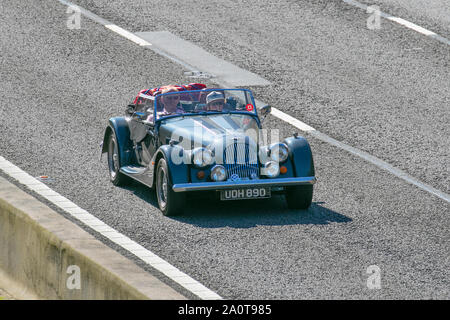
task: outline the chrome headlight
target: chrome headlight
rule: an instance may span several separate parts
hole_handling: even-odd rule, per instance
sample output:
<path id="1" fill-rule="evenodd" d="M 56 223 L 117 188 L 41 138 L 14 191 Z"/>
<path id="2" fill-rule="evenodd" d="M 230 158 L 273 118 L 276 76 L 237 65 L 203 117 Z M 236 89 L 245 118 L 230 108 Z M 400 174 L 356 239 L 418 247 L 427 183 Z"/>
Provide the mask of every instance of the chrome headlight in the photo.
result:
<path id="1" fill-rule="evenodd" d="M 211 151 L 207 149 L 202 147 L 203 148 L 197 148 L 193 150 L 192 157 L 192 161 L 195 166 L 201 168 L 199 167 L 204 167 L 213 163 L 213 156 Z"/>
<path id="2" fill-rule="evenodd" d="M 279 163 L 283 162 L 288 158 L 289 154 L 288 147 L 283 143 L 273 143 L 269 148 L 268 153 L 269 151 L 269 156 L 271 160 Z"/>
<path id="3" fill-rule="evenodd" d="M 214 181 L 223 181 L 225 180 L 227 176 L 225 168 L 221 165 L 215 165 L 211 170 L 211 179 Z"/>
<path id="4" fill-rule="evenodd" d="M 262 171 L 263 169 L 262 174 L 267 176 L 270 178 L 274 178 L 278 176 L 280 172 L 280 168 L 278 162 L 273 161 L 269 161 L 263 166 Z"/>

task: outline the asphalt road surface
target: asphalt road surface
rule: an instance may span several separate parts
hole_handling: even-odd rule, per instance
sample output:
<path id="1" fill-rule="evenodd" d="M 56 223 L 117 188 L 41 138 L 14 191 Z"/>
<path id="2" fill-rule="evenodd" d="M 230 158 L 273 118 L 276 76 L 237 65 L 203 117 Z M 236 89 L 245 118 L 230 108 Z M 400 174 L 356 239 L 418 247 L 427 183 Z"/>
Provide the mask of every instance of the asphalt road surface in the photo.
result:
<path id="1" fill-rule="evenodd" d="M 99 162 L 101 140 L 109 117 L 123 114 L 124 108 L 140 89 L 166 84 L 192 82 L 183 73 L 183 68 L 150 50 L 145 49 L 82 16 L 80 29 L 68 29 L 66 7 L 57 1 L 17 0 L 0 2 L 0 91 L 2 95 L 0 113 L 0 155 L 34 176 L 47 175 L 52 179 L 49 186 L 119 231 L 155 253 L 226 299 L 407 299 L 450 298 L 449 252 L 450 246 L 449 203 L 422 190 L 354 155 L 307 135 L 312 147 L 318 179 L 311 208 L 307 211 L 288 210 L 283 198 L 277 196 L 269 200 L 224 203 L 204 198 L 190 199 L 184 216 L 173 218 L 163 217 L 157 207 L 157 201 L 147 188 L 137 184 L 124 188 L 114 187 L 108 179 L 105 157 Z M 77 4 L 129 31 L 168 31 L 201 47 L 212 54 L 272 81 L 272 86 L 251 88 L 256 97 L 342 142 L 370 153 L 443 192 L 450 192 L 449 156 L 450 116 L 450 47 L 392 22 L 381 20 L 380 29 L 367 29 L 368 13 L 339 1 L 184 1 L 180 3 L 161 1 L 137 1 L 75 0 Z M 385 12 L 398 15 L 449 38 L 449 7 L 445 0 L 436 0 L 422 9 L 419 1 L 384 1 L 373 1 Z M 274 117 L 268 117 L 264 124 L 267 129 L 279 129 L 281 139 L 299 130 Z M 380 287 L 370 287 L 370 266 L 374 265 L 380 269 Z"/>

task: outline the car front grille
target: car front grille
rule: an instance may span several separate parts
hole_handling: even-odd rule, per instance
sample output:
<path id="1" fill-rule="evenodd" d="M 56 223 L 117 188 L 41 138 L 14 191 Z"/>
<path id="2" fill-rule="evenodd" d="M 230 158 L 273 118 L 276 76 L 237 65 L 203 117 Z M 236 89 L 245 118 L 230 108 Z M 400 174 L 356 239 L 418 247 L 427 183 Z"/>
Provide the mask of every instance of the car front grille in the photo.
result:
<path id="1" fill-rule="evenodd" d="M 242 179 L 248 179 L 255 178 L 259 177 L 259 171 L 257 153 L 257 149 L 256 145 L 250 145 L 248 141 L 248 137 L 246 137 L 244 142 L 235 138 L 233 142 L 226 147 L 223 154 L 224 166 L 227 171 L 227 180 L 231 179 L 232 180 L 237 178 Z"/>

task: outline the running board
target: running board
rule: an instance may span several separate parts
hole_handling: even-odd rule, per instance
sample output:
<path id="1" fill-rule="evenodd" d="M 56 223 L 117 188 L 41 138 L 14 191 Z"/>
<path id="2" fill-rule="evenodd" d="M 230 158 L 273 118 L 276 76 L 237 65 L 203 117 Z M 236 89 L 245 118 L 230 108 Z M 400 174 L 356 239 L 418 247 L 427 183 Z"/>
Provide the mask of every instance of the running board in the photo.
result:
<path id="1" fill-rule="evenodd" d="M 119 171 L 129 177 L 151 188 L 153 187 L 153 172 L 148 167 L 140 166 L 122 166 Z"/>
<path id="2" fill-rule="evenodd" d="M 120 168 L 120 170 L 121 172 L 128 175 L 137 175 L 145 173 L 147 170 L 147 168 L 142 166 L 124 166 Z"/>

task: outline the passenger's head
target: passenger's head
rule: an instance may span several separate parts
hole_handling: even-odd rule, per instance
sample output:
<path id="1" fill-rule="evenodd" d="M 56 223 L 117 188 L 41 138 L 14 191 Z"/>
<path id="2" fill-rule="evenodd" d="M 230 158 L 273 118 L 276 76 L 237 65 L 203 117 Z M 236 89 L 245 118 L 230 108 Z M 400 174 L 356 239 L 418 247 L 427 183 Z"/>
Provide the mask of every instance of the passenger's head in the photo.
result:
<path id="1" fill-rule="evenodd" d="M 163 103 L 164 107 L 167 112 L 175 112 L 177 108 L 178 103 L 180 99 L 179 95 L 177 94 L 171 94 L 161 97 L 161 102 Z M 178 92 L 178 89 L 175 87 L 167 87 L 163 89 L 162 88 L 161 94 L 163 94 L 173 92 Z"/>
<path id="2" fill-rule="evenodd" d="M 209 93 L 206 98 L 206 110 L 209 111 L 222 111 L 224 106 L 225 100 L 223 93 L 215 91 Z"/>

